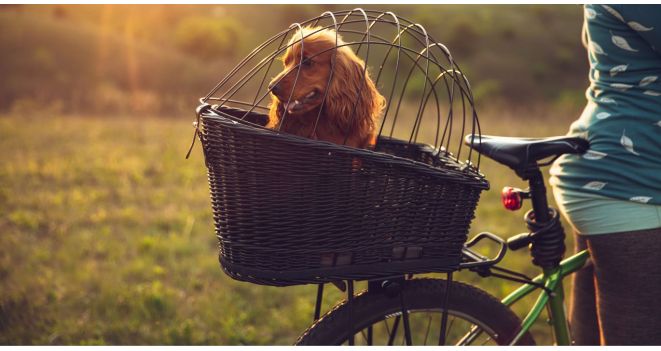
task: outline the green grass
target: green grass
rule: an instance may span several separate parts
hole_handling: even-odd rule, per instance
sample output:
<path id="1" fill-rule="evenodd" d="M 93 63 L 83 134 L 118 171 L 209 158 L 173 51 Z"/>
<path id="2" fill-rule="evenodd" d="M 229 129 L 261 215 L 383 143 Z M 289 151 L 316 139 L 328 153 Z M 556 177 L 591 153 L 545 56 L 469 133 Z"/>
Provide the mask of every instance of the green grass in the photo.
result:
<path id="1" fill-rule="evenodd" d="M 280 288 L 260 286 L 234 281 L 219 270 L 205 168 L 198 144 L 189 160 L 183 160 L 192 135 L 191 118 L 165 119 L 138 117 L 95 118 L 76 116 L 4 116 L 0 117 L 0 275 L 0 344 L 292 344 L 311 321 L 315 286 Z M 483 195 L 471 232 L 487 230 L 501 234 L 525 231 L 521 218 L 523 212 L 512 214 L 501 209 L 498 192 L 505 184 L 524 185 L 503 167 L 484 160 L 483 170 L 491 181 L 492 190 Z M 534 117 L 493 111 L 482 115 L 484 134 L 525 135 L 563 135 L 576 111 L 558 119 L 559 113 L 548 111 Z M 535 268 L 527 266 L 527 252 L 518 252 L 508 256 L 507 265 L 534 275 Z M 515 286 L 495 279 L 480 281 L 481 287 L 501 297 Z M 550 343 L 550 329 L 539 322 L 534 331 L 539 343 Z M 332 291 L 324 304 L 326 309 L 340 299 L 340 293 Z M 461 280 L 477 281 L 475 276 L 461 273 Z"/>

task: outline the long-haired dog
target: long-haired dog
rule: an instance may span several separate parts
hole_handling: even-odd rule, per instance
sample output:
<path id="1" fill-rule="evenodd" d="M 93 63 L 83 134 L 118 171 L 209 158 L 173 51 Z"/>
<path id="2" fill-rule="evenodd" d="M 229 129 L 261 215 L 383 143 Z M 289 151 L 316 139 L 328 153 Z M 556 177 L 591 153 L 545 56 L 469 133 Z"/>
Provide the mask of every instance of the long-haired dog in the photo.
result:
<path id="1" fill-rule="evenodd" d="M 283 57 L 284 71 L 277 75 L 269 85 L 272 95 L 272 101 L 270 106 L 268 127 L 296 135 L 361 148 L 368 148 L 374 145 L 376 122 L 385 104 L 385 98 L 379 93 L 365 68 L 365 63 L 345 44 L 340 36 L 333 30 L 316 27 L 307 27 L 296 33 L 289 42 L 289 46 Z"/>

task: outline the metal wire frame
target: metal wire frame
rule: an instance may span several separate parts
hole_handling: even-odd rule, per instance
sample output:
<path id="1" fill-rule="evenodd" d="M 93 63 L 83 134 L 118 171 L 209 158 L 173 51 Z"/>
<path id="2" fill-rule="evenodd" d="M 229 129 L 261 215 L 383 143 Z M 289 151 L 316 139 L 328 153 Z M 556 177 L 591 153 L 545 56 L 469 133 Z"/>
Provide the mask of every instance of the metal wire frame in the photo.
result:
<path id="1" fill-rule="evenodd" d="M 329 87 L 333 79 L 336 62 L 337 48 L 347 46 L 355 48 L 355 53 L 365 60 L 361 89 L 365 86 L 371 48 L 385 47 L 387 51 L 380 62 L 374 83 L 378 87 L 384 71 L 391 67 L 388 62 L 394 48 L 396 52 L 393 78 L 388 92 L 381 91 L 382 95 L 387 96 L 387 104 L 381 119 L 378 136 L 384 135 L 386 124 L 390 124 L 388 135 L 391 139 L 396 133 L 407 134 L 409 143 L 418 143 L 420 129 L 430 127 L 422 121 L 430 99 L 435 106 L 435 129 L 433 145 L 438 151 L 437 156 L 450 157 L 461 163 L 463 136 L 469 129 L 472 134 L 482 135 L 470 83 L 446 46 L 432 38 L 423 26 L 389 12 L 382 12 L 357 8 L 352 10 L 325 12 L 319 16 L 299 23 L 295 23 L 258 46 L 242 60 L 200 101 L 204 103 L 217 102 L 219 107 L 238 105 L 246 110 L 244 117 L 256 109 L 266 112 L 269 108 L 262 103 L 270 95 L 270 90 L 264 88 L 276 60 L 295 44 L 300 43 L 301 53 L 297 63 L 287 73 L 297 70 L 293 86 L 286 104 L 290 103 L 299 77 L 300 69 L 304 62 L 328 51 L 333 50 L 330 75 L 321 103 L 326 101 Z M 423 74 L 422 88 L 413 126 L 408 129 L 406 123 L 398 123 L 401 109 L 407 94 L 415 84 L 410 84 L 415 74 Z M 335 47 L 305 58 L 303 54 L 304 38 L 326 29 L 334 30 L 336 34 L 336 43 Z M 469 148 L 466 163 L 466 170 L 478 172 L 480 156 Z M 396 30 L 396 35 L 390 40 L 374 30 L 377 23 Z M 242 100 L 239 96 L 255 88 L 252 100 Z M 302 29 L 307 26 L 319 28 L 303 36 Z M 447 114 L 442 114 L 442 98 L 446 99 Z M 354 119 L 358 100 L 353 105 L 351 118 Z M 320 109 L 314 125 L 315 130 L 323 109 Z M 404 76 L 404 62 L 411 64 Z M 339 45 L 339 35 L 343 36 L 344 44 Z M 357 40 L 347 40 L 351 35 L 358 36 Z M 280 124 L 288 117 L 286 109 Z M 272 45 L 278 45 L 274 51 L 267 50 Z M 354 29 L 356 25 L 364 26 L 363 30 Z M 300 35 L 300 40 L 291 40 L 295 35 Z M 249 85 L 260 79 L 256 87 Z M 459 129 L 458 137 L 456 131 L 453 139 L 453 129 Z M 365 54 L 361 55 L 362 47 L 366 47 Z M 454 104 L 460 104 L 461 109 L 455 108 Z M 324 25 L 322 21 L 331 21 Z"/>

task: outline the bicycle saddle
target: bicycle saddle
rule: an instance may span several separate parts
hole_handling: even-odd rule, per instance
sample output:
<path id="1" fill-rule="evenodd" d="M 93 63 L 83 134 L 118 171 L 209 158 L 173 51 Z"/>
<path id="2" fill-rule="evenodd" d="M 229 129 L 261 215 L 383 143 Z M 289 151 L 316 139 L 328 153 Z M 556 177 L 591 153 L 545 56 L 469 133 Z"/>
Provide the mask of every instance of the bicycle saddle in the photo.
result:
<path id="1" fill-rule="evenodd" d="M 589 148 L 589 142 L 582 138 L 561 136 L 557 137 L 537 138 L 524 138 L 491 136 L 483 135 L 481 136 L 470 134 L 464 138 L 464 143 L 481 154 L 509 167 L 515 170 L 523 170 L 541 160 L 551 156 L 557 157 L 563 154 L 578 154 L 583 153 Z"/>

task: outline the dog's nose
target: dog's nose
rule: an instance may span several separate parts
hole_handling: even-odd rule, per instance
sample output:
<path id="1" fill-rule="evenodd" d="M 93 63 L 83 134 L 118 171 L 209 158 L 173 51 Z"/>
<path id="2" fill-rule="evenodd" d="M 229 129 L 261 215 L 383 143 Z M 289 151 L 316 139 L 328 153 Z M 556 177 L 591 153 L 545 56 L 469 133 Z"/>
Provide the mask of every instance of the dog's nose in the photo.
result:
<path id="1" fill-rule="evenodd" d="M 280 89 L 280 88 L 279 84 L 275 83 L 277 84 L 270 84 L 268 87 L 268 88 L 272 93 L 277 94 L 279 93 Z"/>

